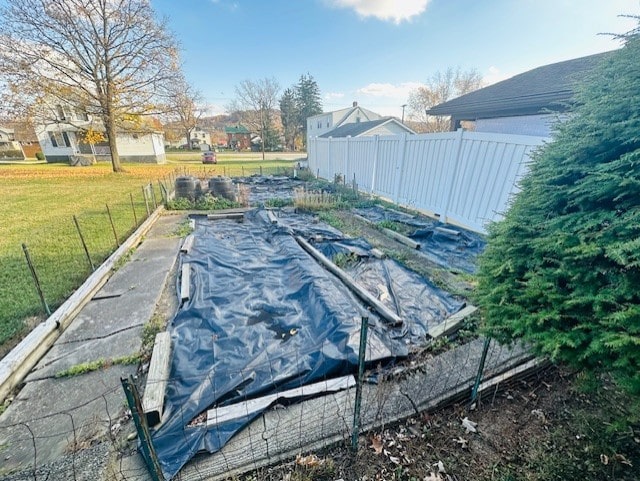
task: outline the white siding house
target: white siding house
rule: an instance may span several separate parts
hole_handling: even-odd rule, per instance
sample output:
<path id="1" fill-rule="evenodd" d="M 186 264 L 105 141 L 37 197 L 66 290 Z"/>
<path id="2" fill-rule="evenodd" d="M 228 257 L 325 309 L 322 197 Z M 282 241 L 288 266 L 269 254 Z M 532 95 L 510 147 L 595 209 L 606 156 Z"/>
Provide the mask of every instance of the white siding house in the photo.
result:
<path id="1" fill-rule="evenodd" d="M 14 129 L 4 127 L 0 127 L 0 158 L 5 159 L 24 159 L 25 157 L 20 143 L 15 140 Z"/>
<path id="2" fill-rule="evenodd" d="M 330 112 L 320 114 L 307 118 L 307 145 L 309 145 L 309 139 L 315 137 L 320 137 L 326 133 L 346 124 L 378 120 L 382 118 L 382 116 L 370 110 L 358 106 L 357 102 L 353 102 L 352 107 Z"/>
<path id="3" fill-rule="evenodd" d="M 55 121 L 41 122 L 34 128 L 43 153 L 48 162 L 69 162 L 74 155 L 93 155 L 98 160 L 110 160 L 110 150 L 106 142 L 93 145 L 83 142 L 83 134 L 87 129 L 92 128 L 97 131 L 104 131 L 102 123 L 81 112 L 71 109 L 67 106 L 56 106 L 57 117 Z M 122 131 L 117 134 L 116 143 L 121 162 L 129 162 L 162 163 L 166 162 L 162 132 L 146 131 L 139 131 Z"/>
<path id="4" fill-rule="evenodd" d="M 319 136 L 319 138 L 361 137 L 365 137 L 379 135 L 384 136 L 388 135 L 415 134 L 413 130 L 392 117 L 382 117 L 376 120 L 348 123 L 342 125 Z"/>

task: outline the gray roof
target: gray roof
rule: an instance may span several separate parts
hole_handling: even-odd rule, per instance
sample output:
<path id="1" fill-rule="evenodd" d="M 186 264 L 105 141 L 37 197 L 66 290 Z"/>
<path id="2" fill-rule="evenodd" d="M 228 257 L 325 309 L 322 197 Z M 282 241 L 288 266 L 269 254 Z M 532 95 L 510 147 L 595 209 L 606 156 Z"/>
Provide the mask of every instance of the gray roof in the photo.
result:
<path id="1" fill-rule="evenodd" d="M 614 52 L 611 51 L 539 67 L 508 79 L 467 94 L 435 106 L 426 111 L 431 115 L 450 115 L 459 120 L 474 120 L 478 118 L 487 118 L 534 114 L 549 110 L 560 112 L 566 110 L 573 96 L 575 84 Z"/>
<path id="2" fill-rule="evenodd" d="M 319 136 L 321 138 L 327 138 L 331 137 L 335 138 L 342 137 L 355 137 L 364 133 L 378 126 L 386 123 L 394 119 L 391 117 L 385 117 L 377 120 L 344 124 L 334 129 Z M 405 127 L 408 132 L 412 132 L 410 128 Z"/>

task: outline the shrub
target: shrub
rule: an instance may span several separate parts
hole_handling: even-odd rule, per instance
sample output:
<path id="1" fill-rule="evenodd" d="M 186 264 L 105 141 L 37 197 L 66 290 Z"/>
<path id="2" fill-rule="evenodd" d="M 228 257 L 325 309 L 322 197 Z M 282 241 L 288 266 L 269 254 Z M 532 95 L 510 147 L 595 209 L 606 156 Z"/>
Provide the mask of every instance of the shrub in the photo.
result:
<path id="1" fill-rule="evenodd" d="M 480 260 L 478 302 L 484 311 L 488 333 L 502 341 L 523 340 L 531 344 L 537 354 L 546 355 L 592 373 L 608 371 L 630 392 L 640 393 L 640 194 L 640 61 L 640 30 L 626 36 L 625 46 L 611 55 L 577 92 L 574 112 L 568 121 L 557 126 L 554 139 L 536 154 L 530 172 L 521 183 L 522 189 L 502 222 L 490 225 L 487 249 Z"/>

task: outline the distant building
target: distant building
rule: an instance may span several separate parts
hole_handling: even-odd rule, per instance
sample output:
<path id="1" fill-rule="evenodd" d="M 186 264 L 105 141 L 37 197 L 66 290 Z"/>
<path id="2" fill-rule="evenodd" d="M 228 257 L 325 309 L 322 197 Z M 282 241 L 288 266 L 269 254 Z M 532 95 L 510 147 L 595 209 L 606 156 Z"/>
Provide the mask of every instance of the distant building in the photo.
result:
<path id="1" fill-rule="evenodd" d="M 320 138 L 361 137 L 379 135 L 397 135 L 405 133 L 410 134 L 415 134 L 414 131 L 396 119 L 391 117 L 383 117 L 379 119 L 370 121 L 349 123 L 344 124 L 319 136 Z"/>
<path id="2" fill-rule="evenodd" d="M 451 116 L 451 130 L 459 129 L 461 121 L 474 121 L 476 132 L 489 132 L 550 137 L 552 124 L 568 110 L 572 101 L 576 85 L 600 63 L 610 57 L 613 52 L 607 52 L 542 66 L 435 106 L 428 110 L 427 114 L 437 116 Z"/>
<path id="3" fill-rule="evenodd" d="M 227 147 L 234 150 L 249 150 L 251 147 L 251 134 L 249 130 L 245 127 L 239 124 L 235 126 L 225 127 L 225 133 L 227 136 Z"/>
<path id="4" fill-rule="evenodd" d="M 365 122 L 369 121 L 380 120 L 382 116 L 370 110 L 360 107 L 357 102 L 353 102 L 352 107 L 330 112 L 320 114 L 307 118 L 307 145 L 309 145 L 309 138 L 320 137 L 329 132 L 345 124 Z"/>
<path id="5" fill-rule="evenodd" d="M 2 126 L 0 126 L 0 159 L 23 160 L 25 156 L 22 150 L 20 143 L 15 140 L 14 129 Z"/>
<path id="6" fill-rule="evenodd" d="M 96 131 L 104 132 L 104 127 L 101 121 L 67 105 L 57 105 L 55 109 L 57 118 L 35 125 L 35 132 L 47 162 L 72 162 L 75 156 L 92 155 L 98 160 L 111 160 L 111 152 L 107 142 L 91 144 L 84 141 L 84 133 L 90 128 Z M 116 143 L 120 160 L 124 162 L 165 163 L 166 159 L 162 132 L 141 128 L 118 131 L 116 138 Z"/>

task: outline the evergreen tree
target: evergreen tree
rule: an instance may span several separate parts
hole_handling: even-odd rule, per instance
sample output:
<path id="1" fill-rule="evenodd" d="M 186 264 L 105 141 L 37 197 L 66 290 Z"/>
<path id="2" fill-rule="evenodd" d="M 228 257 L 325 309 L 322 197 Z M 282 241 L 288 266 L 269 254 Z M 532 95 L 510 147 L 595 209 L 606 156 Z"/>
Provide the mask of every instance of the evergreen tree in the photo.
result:
<path id="1" fill-rule="evenodd" d="M 295 87 L 295 97 L 298 113 L 298 124 L 306 147 L 307 122 L 307 118 L 319 114 L 323 112 L 321 100 L 320 90 L 317 83 L 311 75 L 301 75 L 298 83 Z"/>
<path id="2" fill-rule="evenodd" d="M 576 94 L 576 104 L 569 120 L 557 126 L 553 140 L 536 153 L 529 173 L 521 184 L 521 190 L 503 220 L 490 226 L 488 246 L 480 261 L 477 301 L 483 310 L 488 333 L 502 342 L 522 340 L 531 345 L 535 352 L 593 373 L 610 372 L 625 389 L 640 394 L 640 30 L 636 29 L 624 37 L 625 45 L 609 57 L 594 74 L 584 81 Z"/>
<path id="3" fill-rule="evenodd" d="M 289 150 L 294 150 L 295 146 L 295 142 L 300 130 L 299 119 L 300 118 L 298 110 L 294 88 L 288 88 L 284 91 L 279 103 L 282 124 L 284 133 L 285 144 Z"/>

